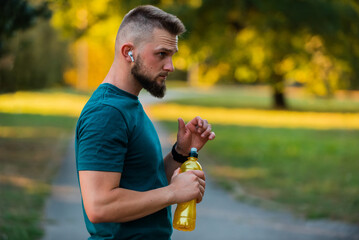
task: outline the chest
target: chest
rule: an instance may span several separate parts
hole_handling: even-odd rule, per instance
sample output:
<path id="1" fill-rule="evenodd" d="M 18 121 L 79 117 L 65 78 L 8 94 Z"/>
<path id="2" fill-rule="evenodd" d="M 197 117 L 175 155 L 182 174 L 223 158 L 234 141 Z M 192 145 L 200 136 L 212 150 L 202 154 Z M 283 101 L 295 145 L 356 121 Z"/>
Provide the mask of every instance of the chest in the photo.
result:
<path id="1" fill-rule="evenodd" d="M 129 135 L 127 152 L 125 158 L 121 181 L 121 185 L 126 184 L 130 186 L 123 186 L 142 191 L 152 189 L 157 187 L 161 187 L 166 184 L 165 177 L 162 152 L 160 142 L 155 128 L 150 120 L 145 113 L 139 115 L 134 126 Z"/>

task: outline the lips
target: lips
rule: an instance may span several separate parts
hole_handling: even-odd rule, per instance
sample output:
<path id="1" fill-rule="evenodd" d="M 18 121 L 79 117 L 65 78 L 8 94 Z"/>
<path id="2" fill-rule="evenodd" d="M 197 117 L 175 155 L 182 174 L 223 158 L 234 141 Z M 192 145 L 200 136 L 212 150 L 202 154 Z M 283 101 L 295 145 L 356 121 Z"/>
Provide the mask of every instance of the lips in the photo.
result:
<path id="1" fill-rule="evenodd" d="M 168 74 L 159 74 L 158 77 L 165 79 L 167 78 Z"/>

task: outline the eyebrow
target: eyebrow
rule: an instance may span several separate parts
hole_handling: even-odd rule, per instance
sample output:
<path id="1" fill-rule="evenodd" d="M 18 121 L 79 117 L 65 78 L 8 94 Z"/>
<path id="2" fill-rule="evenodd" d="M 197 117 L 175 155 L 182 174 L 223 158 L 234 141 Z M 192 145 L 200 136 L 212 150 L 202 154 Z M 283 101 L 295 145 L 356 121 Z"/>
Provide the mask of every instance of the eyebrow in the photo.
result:
<path id="1" fill-rule="evenodd" d="M 175 53 L 179 51 L 178 50 L 177 47 L 175 50 L 162 47 L 163 48 L 156 49 L 156 51 L 162 51 L 171 53 Z"/>

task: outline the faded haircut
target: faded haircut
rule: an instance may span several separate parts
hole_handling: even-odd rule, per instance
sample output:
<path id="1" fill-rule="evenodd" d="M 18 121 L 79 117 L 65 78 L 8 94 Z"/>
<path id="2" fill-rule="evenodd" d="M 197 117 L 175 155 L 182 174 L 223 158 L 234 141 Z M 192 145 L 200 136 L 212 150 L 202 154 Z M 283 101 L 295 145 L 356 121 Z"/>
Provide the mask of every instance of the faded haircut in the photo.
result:
<path id="1" fill-rule="evenodd" d="M 149 5 L 143 5 L 133 9 L 126 14 L 119 28 L 116 39 L 116 45 L 120 43 L 124 43 L 126 41 L 133 41 L 134 44 L 140 44 L 144 41 L 149 37 L 150 37 L 154 29 L 156 28 L 165 30 L 174 35 L 178 36 L 186 31 L 185 27 L 181 21 L 177 17 L 162 10 L 156 7 Z"/>

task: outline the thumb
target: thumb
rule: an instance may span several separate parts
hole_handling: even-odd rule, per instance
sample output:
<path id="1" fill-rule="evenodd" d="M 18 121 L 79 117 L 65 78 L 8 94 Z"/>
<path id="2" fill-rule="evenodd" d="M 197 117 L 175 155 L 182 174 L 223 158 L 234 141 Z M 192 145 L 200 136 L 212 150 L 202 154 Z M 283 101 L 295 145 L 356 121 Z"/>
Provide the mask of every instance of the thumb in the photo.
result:
<path id="1" fill-rule="evenodd" d="M 178 136 L 184 136 L 186 131 L 186 127 L 183 119 L 182 118 L 178 118 Z"/>
<path id="2" fill-rule="evenodd" d="M 171 178 L 171 183 L 173 179 L 179 174 L 180 174 L 180 168 L 177 168 L 173 173 L 172 177 Z"/>

